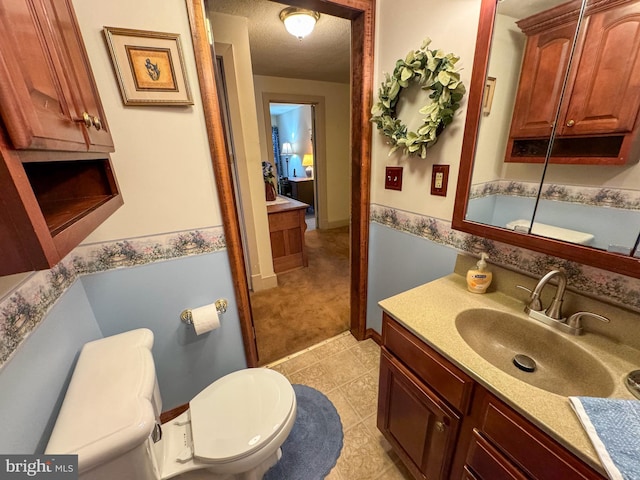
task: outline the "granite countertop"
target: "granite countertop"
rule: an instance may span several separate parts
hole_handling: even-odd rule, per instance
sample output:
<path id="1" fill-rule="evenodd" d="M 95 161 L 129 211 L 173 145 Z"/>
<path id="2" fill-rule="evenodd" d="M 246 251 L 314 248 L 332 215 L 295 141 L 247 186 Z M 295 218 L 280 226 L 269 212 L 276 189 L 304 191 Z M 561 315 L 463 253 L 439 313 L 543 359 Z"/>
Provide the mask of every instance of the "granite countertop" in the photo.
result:
<path id="1" fill-rule="evenodd" d="M 582 427 L 567 398 L 530 385 L 509 375 L 491 364 L 468 346 L 456 329 L 455 322 L 457 314 L 468 309 L 479 308 L 501 310 L 554 331 L 570 339 L 600 360 L 614 379 L 615 386 L 611 398 L 634 398 L 624 385 L 624 379 L 630 371 L 640 368 L 640 351 L 601 335 L 588 332 L 580 336 L 567 335 L 529 318 L 524 312 L 522 299 L 512 297 L 498 291 L 476 294 L 467 291 L 465 277 L 455 273 L 383 300 L 379 304 L 383 310 L 468 374 L 478 382 L 590 465 L 606 476 L 604 470 L 588 436 Z"/>

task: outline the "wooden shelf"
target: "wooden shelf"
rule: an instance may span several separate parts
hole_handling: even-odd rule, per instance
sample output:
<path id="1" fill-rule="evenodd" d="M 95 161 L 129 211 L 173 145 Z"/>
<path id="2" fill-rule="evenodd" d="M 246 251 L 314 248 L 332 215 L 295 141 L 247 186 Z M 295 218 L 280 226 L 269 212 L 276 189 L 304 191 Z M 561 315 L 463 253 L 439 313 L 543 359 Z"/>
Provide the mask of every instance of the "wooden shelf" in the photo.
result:
<path id="1" fill-rule="evenodd" d="M 103 196 L 79 199 L 70 199 L 57 201 L 41 206 L 44 217 L 52 236 L 56 236 L 64 230 L 76 222 L 112 199 L 115 198 L 115 195 Z"/>
<path id="2" fill-rule="evenodd" d="M 627 163 L 628 138 L 624 135 L 612 135 L 610 136 L 576 137 L 555 138 L 549 160 L 550 163 L 561 164 L 589 164 L 614 165 Z M 550 140 L 549 138 L 529 138 L 519 139 L 510 140 L 508 148 L 507 162 L 533 163 L 544 163 Z"/>

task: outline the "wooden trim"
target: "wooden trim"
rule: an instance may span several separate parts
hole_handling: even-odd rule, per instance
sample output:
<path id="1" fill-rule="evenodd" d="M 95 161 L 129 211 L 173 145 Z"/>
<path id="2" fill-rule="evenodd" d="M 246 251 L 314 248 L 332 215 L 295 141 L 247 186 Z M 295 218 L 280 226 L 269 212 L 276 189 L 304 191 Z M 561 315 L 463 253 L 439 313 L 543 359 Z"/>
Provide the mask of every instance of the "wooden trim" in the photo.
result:
<path id="1" fill-rule="evenodd" d="M 238 214 L 235 207 L 232 178 L 225 140 L 223 125 L 216 87 L 215 72 L 213 62 L 214 55 L 213 46 L 209 45 L 205 24 L 204 7 L 203 0 L 186 0 L 200 88 L 215 179 L 223 222 L 226 244 L 234 288 L 247 365 L 253 367 L 258 365 L 258 354 L 253 325 L 247 281 L 247 274 L 244 263 Z"/>
<path id="2" fill-rule="evenodd" d="M 493 33 L 494 21 L 497 3 L 493 0 L 482 0 L 474 58 L 467 107 L 458 179 L 452 224 L 452 228 L 467 231 L 462 228 L 467 208 L 467 197 L 472 180 L 473 162 L 476 152 L 476 133 L 479 126 L 482 109 L 484 87 L 486 82 L 485 75 L 489 61 L 489 43 Z"/>
<path id="3" fill-rule="evenodd" d="M 351 333 L 359 340 L 364 339 L 366 327 L 369 229 L 372 124 L 369 119 L 373 96 L 374 21 L 375 4 L 372 0 L 368 10 L 363 11 L 359 17 L 352 22 L 352 186 L 351 268 Z"/>
<path id="4" fill-rule="evenodd" d="M 366 323 L 370 186 L 372 126 L 369 121 L 369 113 L 373 95 L 373 68 L 375 0 L 290 0 L 289 5 L 310 9 L 351 20 L 352 67 L 351 80 L 351 157 L 352 161 L 351 236 L 351 332 L 359 340 L 365 339 Z M 213 51 L 207 40 L 204 10 L 207 0 L 186 0 L 209 141 L 235 292 L 247 363 L 249 367 L 258 366 L 258 356 L 254 333 L 247 278 L 243 256 L 238 217 L 234 203 L 233 189 L 215 83 L 215 73 L 212 61 Z"/>
<path id="5" fill-rule="evenodd" d="M 559 5 L 559 6 L 546 10 L 531 16 L 517 21 L 516 23 L 523 33 L 529 36 L 542 31 L 551 27 L 574 21 L 579 17 L 582 1 L 580 0 L 574 0 L 574 1 Z"/>
<path id="6" fill-rule="evenodd" d="M 372 338 L 377 344 L 381 346 L 383 342 L 382 335 L 375 330 L 371 328 L 367 328 L 366 331 L 365 338 L 367 339 Z"/>

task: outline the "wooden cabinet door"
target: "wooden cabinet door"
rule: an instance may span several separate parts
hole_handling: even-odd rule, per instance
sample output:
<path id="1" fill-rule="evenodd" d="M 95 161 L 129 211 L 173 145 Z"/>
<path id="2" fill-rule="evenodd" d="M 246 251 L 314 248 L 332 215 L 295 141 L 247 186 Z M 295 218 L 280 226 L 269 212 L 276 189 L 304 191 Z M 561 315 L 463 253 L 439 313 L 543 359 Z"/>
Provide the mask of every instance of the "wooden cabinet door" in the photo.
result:
<path id="1" fill-rule="evenodd" d="M 631 132 L 634 128 L 640 105 L 640 2 L 632 2 L 621 6 L 593 14 L 588 19 L 584 44 L 577 66 L 572 90 L 568 91 L 569 99 L 560 134 L 564 136 L 575 135 L 618 133 Z"/>
<path id="2" fill-rule="evenodd" d="M 380 367 L 380 384 L 378 414 L 378 427 L 394 448 L 416 479 L 437 480 L 447 478 L 459 429 L 460 419 L 458 415 L 445 405 L 443 401 L 383 348 Z"/>
<path id="3" fill-rule="evenodd" d="M 89 151 L 113 151 L 113 142 L 85 48 L 70 0 L 43 0 L 49 21 L 53 26 L 52 34 L 54 35 L 59 56 L 66 62 L 65 70 L 66 80 L 69 84 L 73 103 L 72 116 L 76 118 L 82 118 L 87 114 L 93 125 L 83 128 Z"/>
<path id="4" fill-rule="evenodd" d="M 528 37 L 514 110 L 510 134 L 510 138 L 545 137 L 550 136 L 560 102 L 560 98 L 573 43 L 577 22 L 553 27 L 543 32 Z"/>
<path id="5" fill-rule="evenodd" d="M 23 149 L 80 151 L 113 151 L 113 145 L 72 8 L 68 0 L 15 0 L 8 2 L 0 2 L 0 112 L 14 148 Z M 99 130 L 94 126 L 97 118 L 101 125 Z M 85 124 L 85 117 L 89 119 L 90 127 Z"/>
<path id="6" fill-rule="evenodd" d="M 0 2 L 0 111 L 14 148 L 21 149 L 86 150 L 86 145 L 82 125 L 76 122 L 74 107 L 70 102 L 70 86 L 58 75 L 63 69 L 63 62 L 52 47 L 54 41 L 46 22 L 46 13 L 41 2 L 34 0 L 17 0 L 8 2 Z"/>

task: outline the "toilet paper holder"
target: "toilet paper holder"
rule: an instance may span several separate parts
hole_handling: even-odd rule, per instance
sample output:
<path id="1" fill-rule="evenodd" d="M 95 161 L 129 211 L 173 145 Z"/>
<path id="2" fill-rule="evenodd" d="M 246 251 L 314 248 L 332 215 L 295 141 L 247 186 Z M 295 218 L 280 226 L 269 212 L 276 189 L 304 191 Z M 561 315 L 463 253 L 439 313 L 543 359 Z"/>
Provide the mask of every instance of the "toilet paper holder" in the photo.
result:
<path id="1" fill-rule="evenodd" d="M 215 306 L 218 314 L 222 314 L 226 313 L 228 306 L 228 301 L 223 298 L 215 301 Z M 185 309 L 180 313 L 180 318 L 182 322 L 188 325 L 192 325 L 193 323 L 192 317 L 192 313 L 190 309 Z"/>

